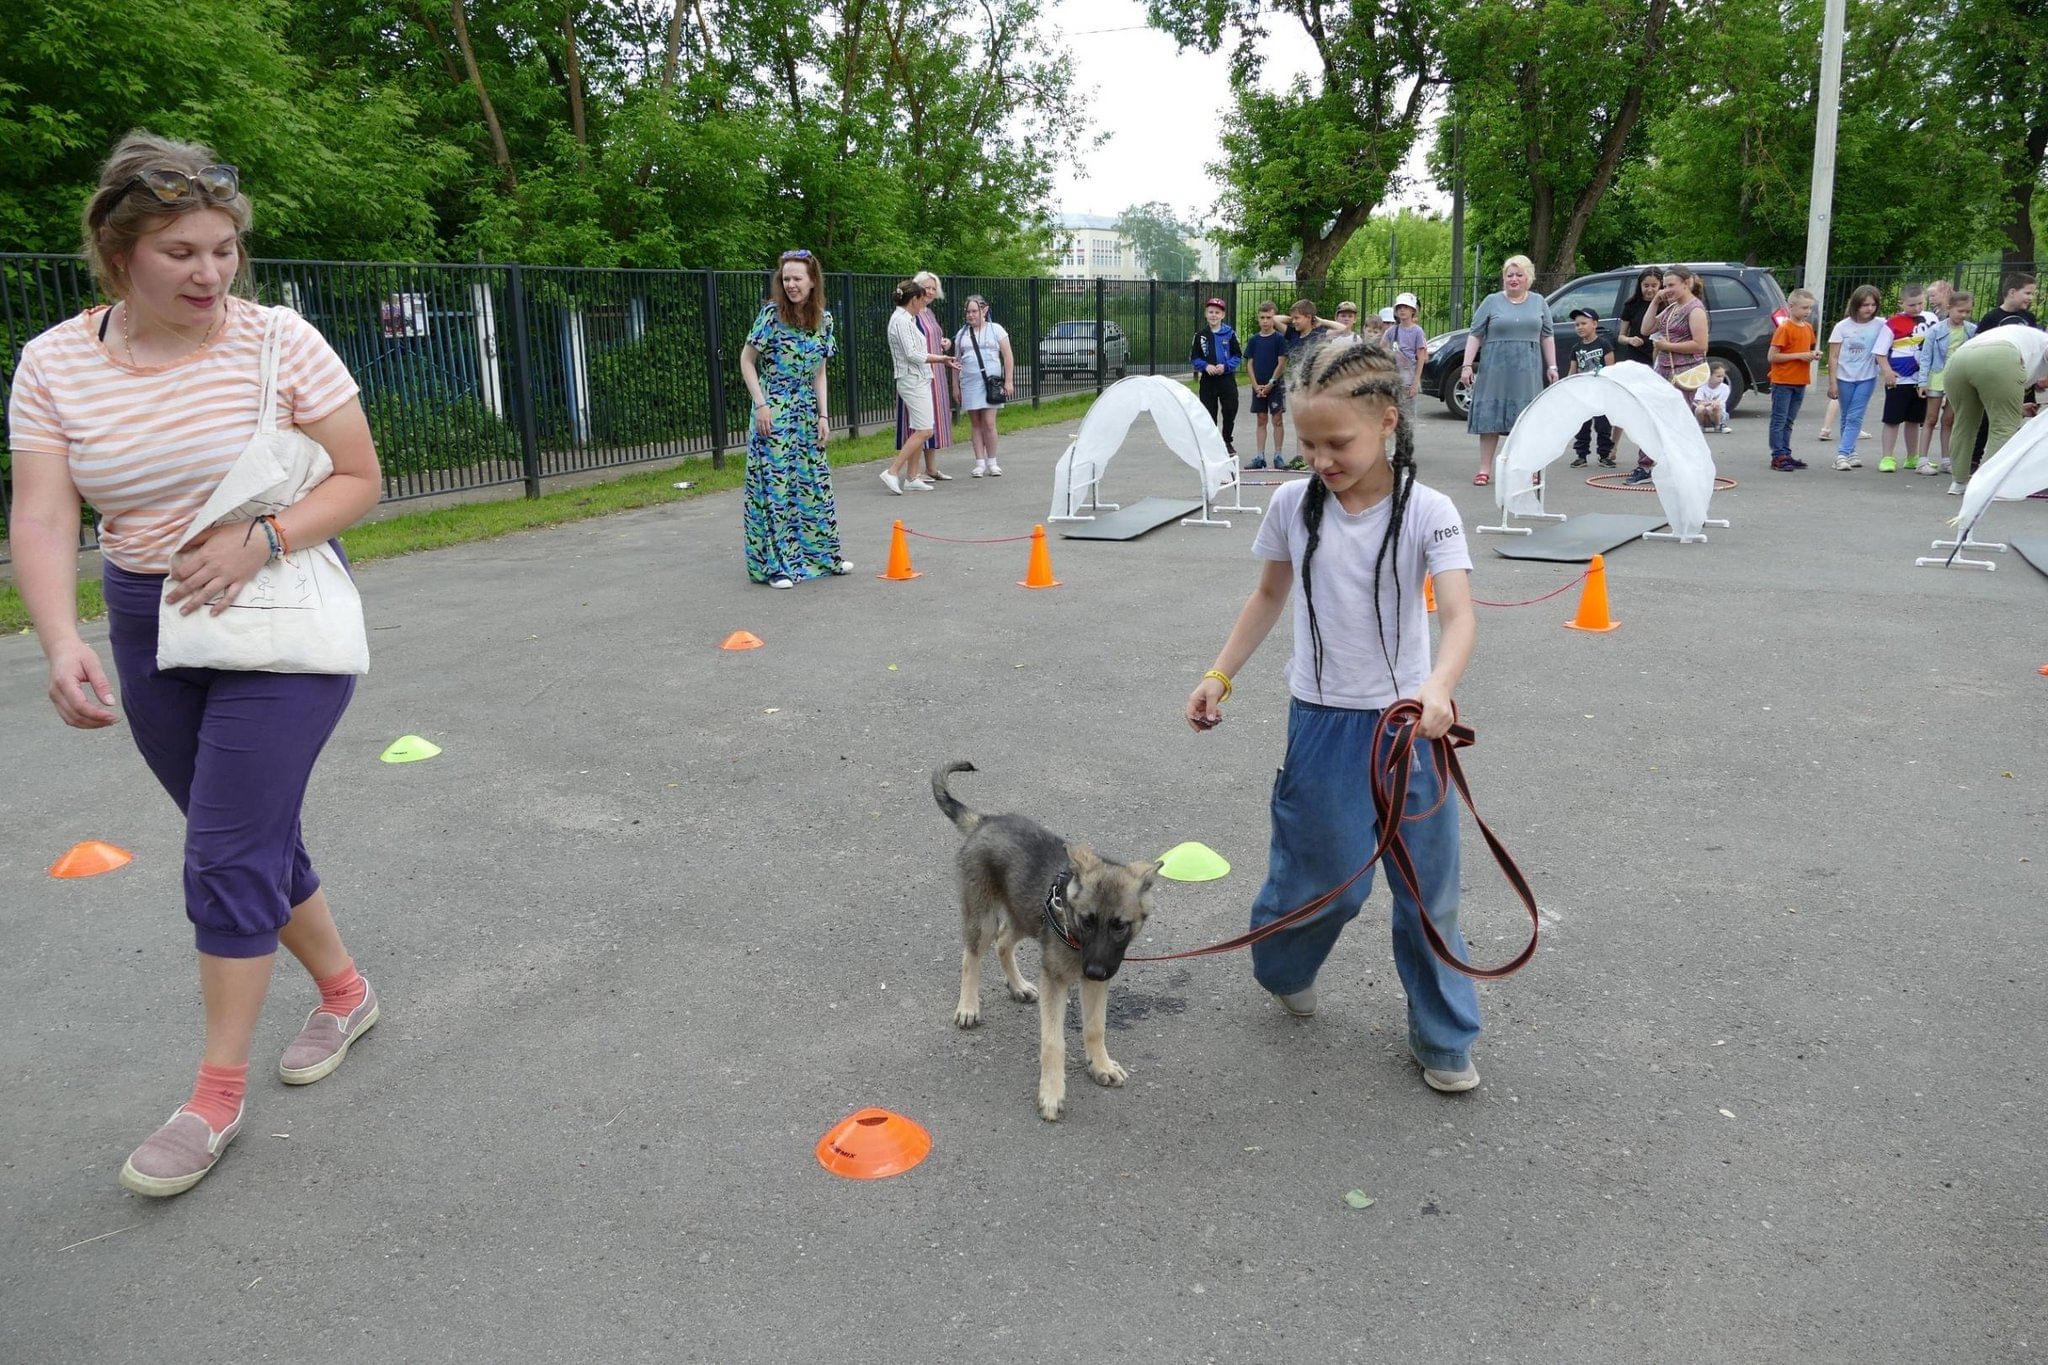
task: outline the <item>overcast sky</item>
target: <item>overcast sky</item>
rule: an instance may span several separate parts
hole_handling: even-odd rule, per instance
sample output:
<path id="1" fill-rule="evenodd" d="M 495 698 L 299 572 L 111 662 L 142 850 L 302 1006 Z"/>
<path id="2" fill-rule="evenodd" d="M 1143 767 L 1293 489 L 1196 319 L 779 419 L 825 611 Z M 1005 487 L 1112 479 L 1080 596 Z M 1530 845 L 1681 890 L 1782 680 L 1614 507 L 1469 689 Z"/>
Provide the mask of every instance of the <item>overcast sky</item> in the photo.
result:
<path id="1" fill-rule="evenodd" d="M 1112 133 L 1110 140 L 1058 175 L 1055 193 L 1057 211 L 1114 215 L 1132 203 L 1162 201 L 1199 223 L 1212 208 L 1220 188 L 1203 167 L 1218 157 L 1217 140 L 1229 102 L 1227 57 L 1178 52 L 1169 36 L 1146 25 L 1144 5 L 1137 0 L 1054 0 L 1048 11 L 1053 26 L 1063 32 L 1076 61 L 1080 106 L 1094 127 Z M 1315 68 L 1314 48 L 1298 26 L 1282 16 L 1266 48 L 1265 82 L 1276 87 Z M 1395 202 L 1447 208 L 1447 198 L 1425 183 L 1404 191 Z M 1414 179 L 1423 180 L 1420 147 L 1406 168 Z"/>

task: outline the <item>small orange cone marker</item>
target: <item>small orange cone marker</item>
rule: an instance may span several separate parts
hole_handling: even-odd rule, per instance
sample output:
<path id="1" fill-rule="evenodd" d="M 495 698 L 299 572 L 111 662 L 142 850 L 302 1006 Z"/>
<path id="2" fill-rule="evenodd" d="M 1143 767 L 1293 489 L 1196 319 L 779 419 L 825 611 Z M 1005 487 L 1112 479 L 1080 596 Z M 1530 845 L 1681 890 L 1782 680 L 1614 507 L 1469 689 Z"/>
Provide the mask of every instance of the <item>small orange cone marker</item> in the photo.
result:
<path id="1" fill-rule="evenodd" d="M 88 840 L 75 845 L 64 853 L 49 869 L 50 877 L 62 879 L 72 879 L 92 876 L 116 870 L 132 861 L 133 855 L 128 851 L 112 844 L 96 840 Z"/>
<path id="2" fill-rule="evenodd" d="M 1611 619 L 1603 554 L 1595 554 L 1592 558 L 1575 619 L 1564 623 L 1567 628 L 1589 632 L 1607 632 L 1617 629 L 1620 623 Z"/>
<path id="3" fill-rule="evenodd" d="M 726 651 L 742 651 L 762 648 L 764 643 L 760 638 L 745 630 L 736 630 L 726 637 L 719 648 Z"/>
<path id="4" fill-rule="evenodd" d="M 906 531 L 903 524 L 899 518 L 893 522 L 891 541 L 888 553 L 886 572 L 876 577 L 888 581 L 907 581 L 922 576 L 913 569 Z"/>
<path id="5" fill-rule="evenodd" d="M 920 1163 L 931 1151 L 932 1141 L 927 1131 L 915 1122 L 887 1110 L 871 1107 L 861 1109 L 830 1130 L 819 1142 L 815 1151 L 822 1166 L 835 1174 L 852 1179 L 879 1179 L 906 1171 Z"/>
<path id="6" fill-rule="evenodd" d="M 1054 578 L 1044 525 L 1040 524 L 1034 527 L 1026 580 L 1020 581 L 1019 585 L 1031 589 L 1053 588 L 1061 585 L 1059 580 Z"/>
<path id="7" fill-rule="evenodd" d="M 1424 583 L 1426 608 L 1428 613 L 1433 614 L 1437 612 L 1437 603 L 1433 585 L 1433 574 L 1426 574 Z"/>

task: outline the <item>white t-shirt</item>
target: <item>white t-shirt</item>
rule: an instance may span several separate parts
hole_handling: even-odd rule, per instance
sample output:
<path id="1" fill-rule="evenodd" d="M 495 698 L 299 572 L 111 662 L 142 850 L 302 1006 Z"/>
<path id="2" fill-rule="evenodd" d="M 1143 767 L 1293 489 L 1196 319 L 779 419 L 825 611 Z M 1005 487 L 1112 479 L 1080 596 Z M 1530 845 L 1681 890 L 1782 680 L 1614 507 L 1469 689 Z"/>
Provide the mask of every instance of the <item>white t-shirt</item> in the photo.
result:
<path id="1" fill-rule="evenodd" d="M 963 378 L 981 382 L 984 371 L 990 384 L 999 389 L 1003 384 L 1004 370 L 1001 345 L 1008 338 L 1005 330 L 1000 324 L 984 323 L 978 334 L 972 327 L 963 326 L 956 335 L 954 354 L 960 358 L 959 374 Z"/>
<path id="2" fill-rule="evenodd" d="M 1951 365 L 1956 353 L 1965 350 L 1978 350 L 1989 345 L 2005 345 L 2017 350 L 2027 373 L 2029 386 L 2038 387 L 2048 383 L 2048 333 L 2019 325 L 2005 325 L 1982 331 L 1950 352 Z"/>
<path id="3" fill-rule="evenodd" d="M 1296 575 L 1293 603 L 1294 646 L 1288 673 L 1291 694 L 1303 701 L 1347 709 L 1376 710 L 1416 694 L 1431 669 L 1430 644 L 1423 590 L 1423 576 L 1472 567 L 1458 511 L 1447 495 L 1419 483 L 1413 485 L 1398 543 L 1387 560 L 1379 587 L 1379 613 L 1375 615 L 1373 585 L 1376 561 L 1391 513 L 1391 496 L 1359 514 L 1346 513 L 1333 495 L 1326 500 L 1313 567 L 1316 621 L 1323 645 L 1321 685 L 1318 689 L 1307 603 L 1300 569 L 1308 538 L 1301 510 L 1309 481 L 1298 481 L 1278 488 L 1262 521 L 1252 551 L 1257 558 L 1292 562 Z M 1375 632 L 1383 622 L 1385 653 Z"/>
<path id="4" fill-rule="evenodd" d="M 1839 362 L 1832 377 L 1841 382 L 1857 382 L 1875 378 L 1877 373 L 1876 356 L 1878 347 L 1890 337 L 1889 328 L 1884 318 L 1876 317 L 1864 324 L 1844 318 L 1835 324 L 1828 338 L 1829 344 L 1841 343 Z"/>
<path id="5" fill-rule="evenodd" d="M 1694 398 L 1695 408 L 1711 404 L 1719 404 L 1725 406 L 1730 395 L 1730 387 L 1726 382 L 1718 385 L 1710 384 L 1702 385 L 1695 391 Z"/>

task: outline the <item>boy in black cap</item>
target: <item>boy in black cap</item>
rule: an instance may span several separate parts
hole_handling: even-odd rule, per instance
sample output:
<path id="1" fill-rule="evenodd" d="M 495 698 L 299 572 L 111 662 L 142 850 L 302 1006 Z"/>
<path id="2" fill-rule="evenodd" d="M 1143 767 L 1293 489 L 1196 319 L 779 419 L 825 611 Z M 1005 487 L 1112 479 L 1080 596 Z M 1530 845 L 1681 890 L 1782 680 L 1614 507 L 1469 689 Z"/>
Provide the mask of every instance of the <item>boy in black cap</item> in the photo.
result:
<path id="1" fill-rule="evenodd" d="M 1569 314 L 1577 335 L 1571 344 L 1571 359 L 1567 375 L 1598 374 L 1607 366 L 1615 363 L 1613 341 L 1599 325 L 1599 315 L 1589 308 L 1578 308 Z M 1573 467 L 1586 467 L 1590 448 L 1597 434 L 1597 452 L 1600 465 L 1605 468 L 1615 468 L 1613 431 L 1609 419 L 1603 415 L 1597 415 L 1583 424 L 1575 437 Z"/>
<path id="2" fill-rule="evenodd" d="M 1221 298 L 1210 298 L 1204 307 L 1206 325 L 1195 334 L 1189 358 L 1198 379 L 1200 401 L 1210 418 L 1218 424 L 1227 450 L 1234 456 L 1234 422 L 1239 404 L 1236 375 L 1244 357 L 1235 330 L 1224 320 L 1228 307 Z"/>

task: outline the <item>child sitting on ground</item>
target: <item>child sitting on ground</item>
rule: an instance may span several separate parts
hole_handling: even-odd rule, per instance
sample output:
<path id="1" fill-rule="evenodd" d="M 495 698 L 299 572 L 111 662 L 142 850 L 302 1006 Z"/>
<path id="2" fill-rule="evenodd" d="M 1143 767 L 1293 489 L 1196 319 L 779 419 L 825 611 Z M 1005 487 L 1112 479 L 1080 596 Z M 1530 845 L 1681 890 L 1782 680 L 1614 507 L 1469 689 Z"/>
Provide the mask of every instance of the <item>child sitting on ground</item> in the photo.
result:
<path id="1" fill-rule="evenodd" d="M 1694 393 L 1694 412 L 1702 427 L 1708 431 L 1725 432 L 1731 430 L 1726 420 L 1731 392 L 1725 363 L 1717 361 L 1710 365 L 1710 381 L 1700 386 Z"/>

